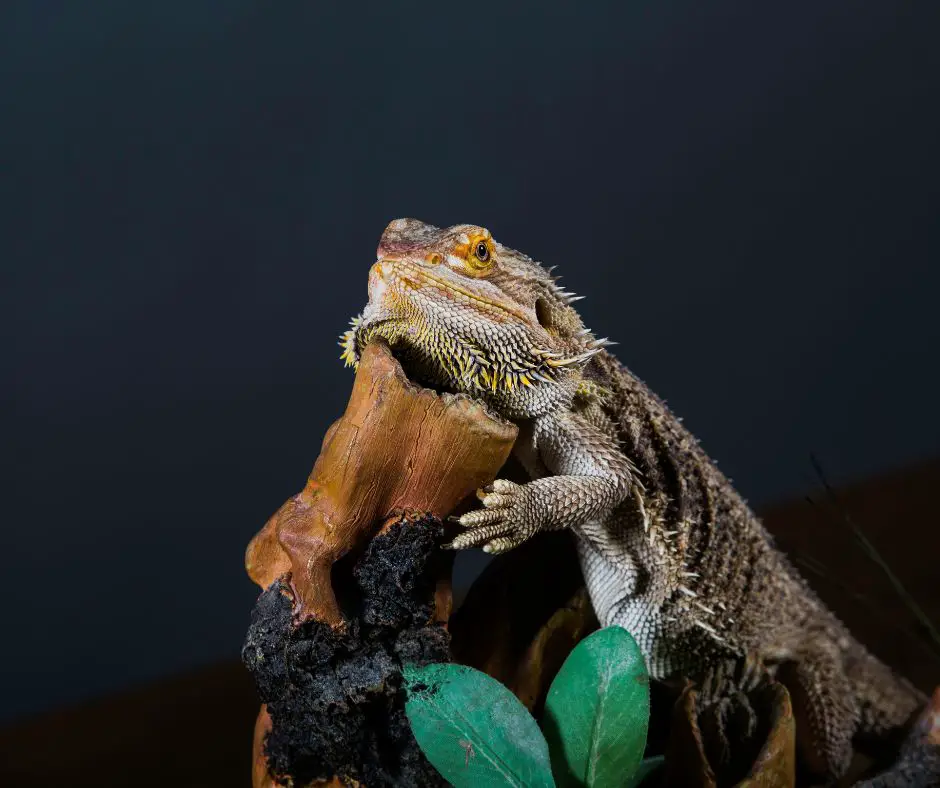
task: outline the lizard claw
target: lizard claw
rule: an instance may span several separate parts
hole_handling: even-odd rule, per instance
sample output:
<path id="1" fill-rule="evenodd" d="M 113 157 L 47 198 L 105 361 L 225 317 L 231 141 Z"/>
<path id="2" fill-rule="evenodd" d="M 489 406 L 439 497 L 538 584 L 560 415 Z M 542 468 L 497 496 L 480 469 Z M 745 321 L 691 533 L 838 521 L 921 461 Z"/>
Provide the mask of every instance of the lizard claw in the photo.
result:
<path id="1" fill-rule="evenodd" d="M 538 529 L 526 528 L 529 514 L 525 486 L 499 479 L 476 492 L 482 504 L 482 508 L 468 512 L 455 520 L 467 530 L 444 547 L 451 549 L 463 549 L 480 546 L 486 553 L 497 554 L 516 547 Z"/>

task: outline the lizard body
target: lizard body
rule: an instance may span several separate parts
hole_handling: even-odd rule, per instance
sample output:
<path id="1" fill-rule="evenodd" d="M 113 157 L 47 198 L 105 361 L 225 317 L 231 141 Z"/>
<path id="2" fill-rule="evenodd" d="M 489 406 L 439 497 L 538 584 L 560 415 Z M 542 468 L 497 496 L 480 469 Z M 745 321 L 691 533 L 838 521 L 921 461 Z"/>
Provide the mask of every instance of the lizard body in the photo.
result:
<path id="1" fill-rule="evenodd" d="M 481 547 L 492 554 L 511 549 L 540 531 L 571 528 L 577 536 L 579 559 L 600 624 L 625 626 L 637 640 L 654 679 L 685 677 L 695 682 L 720 717 L 729 698 L 766 674 L 785 674 L 806 737 L 801 737 L 802 753 L 811 769 L 835 779 L 849 767 L 853 740 L 887 736 L 900 729 L 923 702 L 921 694 L 867 652 L 806 585 L 735 489 L 666 405 L 612 356 L 587 328 L 550 271 L 526 256 L 495 242 L 488 230 L 470 224 L 440 229 L 413 219 L 399 219 L 385 230 L 369 278 L 369 303 L 342 340 L 346 362 L 355 364 L 364 345 L 376 337 L 388 342 L 411 374 L 421 381 L 474 396 L 521 427 L 515 451 L 532 480 L 522 485 L 499 479 L 481 493 L 482 507 L 459 518 L 466 530 L 454 539 L 452 548 Z"/>

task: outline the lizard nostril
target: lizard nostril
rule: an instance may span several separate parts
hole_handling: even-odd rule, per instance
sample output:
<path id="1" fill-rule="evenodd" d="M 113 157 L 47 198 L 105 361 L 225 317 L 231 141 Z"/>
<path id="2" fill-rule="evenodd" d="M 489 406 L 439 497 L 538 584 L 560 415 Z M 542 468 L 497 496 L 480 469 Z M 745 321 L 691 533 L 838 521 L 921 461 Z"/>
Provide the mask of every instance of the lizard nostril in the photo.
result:
<path id="1" fill-rule="evenodd" d="M 438 252 L 433 252 L 426 255 L 426 260 L 429 264 L 434 265 L 439 265 L 442 261 L 442 257 Z"/>

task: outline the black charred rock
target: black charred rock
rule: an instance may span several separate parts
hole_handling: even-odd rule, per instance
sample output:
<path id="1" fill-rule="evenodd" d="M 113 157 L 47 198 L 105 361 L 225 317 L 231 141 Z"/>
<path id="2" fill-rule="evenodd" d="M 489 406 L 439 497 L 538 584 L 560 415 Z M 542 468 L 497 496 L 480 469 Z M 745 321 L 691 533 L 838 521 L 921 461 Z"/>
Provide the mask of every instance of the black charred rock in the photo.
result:
<path id="1" fill-rule="evenodd" d="M 405 698 L 400 668 L 405 661 L 423 664 L 450 660 L 448 632 L 433 622 L 435 580 L 429 567 L 444 530 L 438 520 L 429 517 L 418 521 L 401 521 L 372 541 L 351 571 L 355 583 L 343 602 L 348 623 L 346 634 L 337 635 L 328 625 L 313 620 L 295 629 L 292 625 L 292 603 L 279 581 L 267 589 L 257 601 L 241 658 L 252 674 L 273 723 L 264 747 L 271 773 L 283 781 L 292 777 L 294 786 L 336 775 L 357 779 L 369 786 L 442 786 L 447 784 L 419 750 L 404 711 Z"/>

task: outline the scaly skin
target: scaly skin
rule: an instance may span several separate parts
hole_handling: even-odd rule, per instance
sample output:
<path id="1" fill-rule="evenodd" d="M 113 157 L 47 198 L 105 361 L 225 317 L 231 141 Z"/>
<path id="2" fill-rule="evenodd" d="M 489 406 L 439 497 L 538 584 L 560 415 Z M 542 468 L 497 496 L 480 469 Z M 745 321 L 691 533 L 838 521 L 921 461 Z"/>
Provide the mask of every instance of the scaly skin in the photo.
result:
<path id="1" fill-rule="evenodd" d="M 801 747 L 809 768 L 835 779 L 849 767 L 853 740 L 887 736 L 903 726 L 924 700 L 918 692 L 869 654 L 806 586 L 739 495 L 666 405 L 603 348 L 607 341 L 595 339 L 571 304 L 576 298 L 560 288 L 548 270 L 526 256 L 495 242 L 487 229 L 465 224 L 441 230 L 411 218 L 393 221 L 383 234 L 369 280 L 369 304 L 342 341 L 346 363 L 356 364 L 363 346 L 379 336 L 390 344 L 413 378 L 480 398 L 492 409 L 521 426 L 515 450 L 533 480 L 521 485 L 499 479 L 482 493 L 482 507 L 459 518 L 466 530 L 451 543 L 457 549 L 479 546 L 492 554 L 511 549 L 540 531 L 572 528 L 592 602 L 602 625 L 622 625 L 634 635 L 655 679 L 686 677 L 696 682 L 720 726 L 736 694 L 773 673 L 788 683 L 801 726 Z"/>

